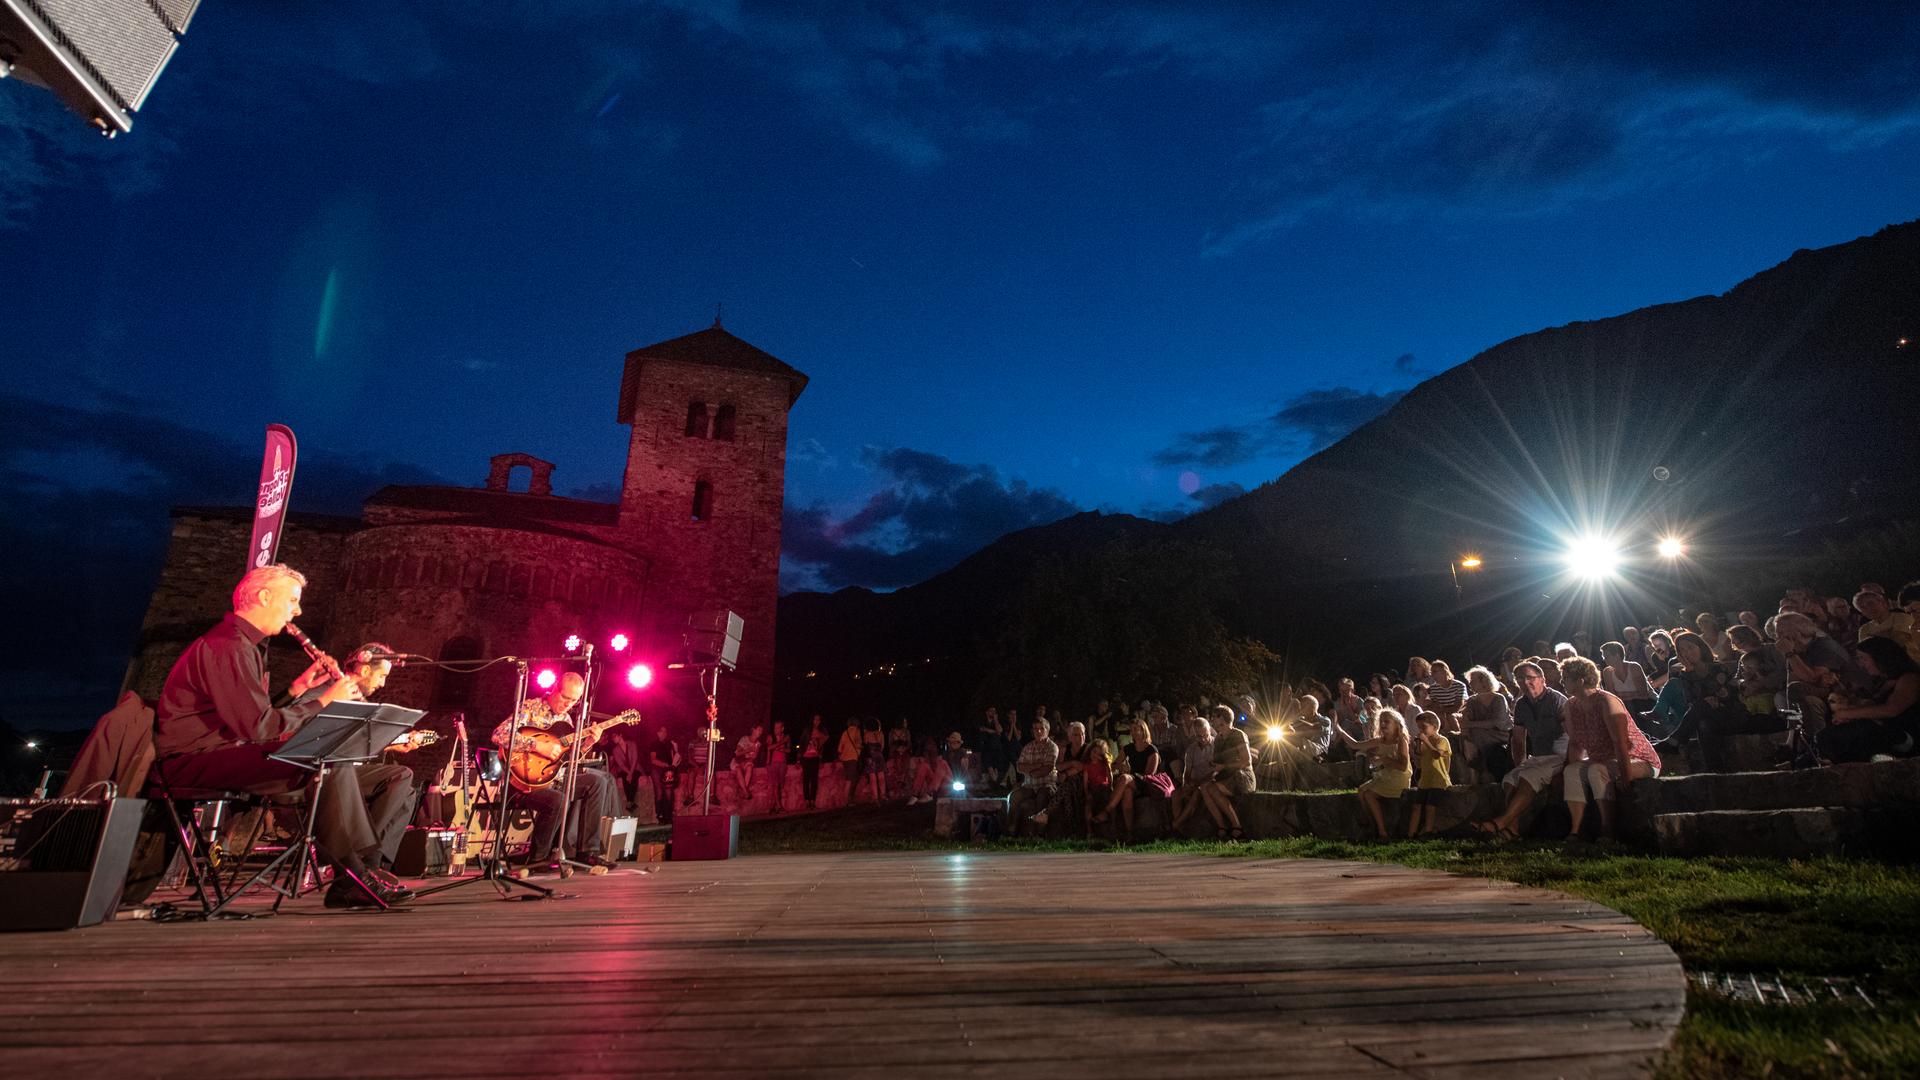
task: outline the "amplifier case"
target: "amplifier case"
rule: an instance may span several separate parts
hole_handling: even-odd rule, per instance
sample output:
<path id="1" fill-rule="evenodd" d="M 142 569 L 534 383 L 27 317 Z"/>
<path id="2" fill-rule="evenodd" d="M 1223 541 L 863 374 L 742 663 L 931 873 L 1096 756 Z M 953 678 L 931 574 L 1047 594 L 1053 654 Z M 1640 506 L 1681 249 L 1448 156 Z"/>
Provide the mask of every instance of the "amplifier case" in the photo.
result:
<path id="1" fill-rule="evenodd" d="M 85 868 L 68 858 L 48 859 L 59 866 L 42 869 L 29 852 L 13 850 L 13 842 L 24 838 L 11 832 L 20 825 L 10 826 L 8 840 L 9 861 L 16 860 L 26 864 L 0 872 L 0 930 L 51 930 L 91 926 L 112 918 L 121 898 L 146 804 L 145 799 L 115 799 L 105 810 L 104 823 L 85 854 Z M 6 800 L 10 807 L 24 811 L 34 800 Z M 57 805 L 47 804 L 39 813 L 60 812 Z M 84 803 L 88 800 L 56 800 L 60 802 Z M 92 801 L 93 808 L 104 805 L 99 801 Z"/>
<path id="2" fill-rule="evenodd" d="M 670 858 L 675 861 L 696 860 L 720 860 L 732 858 L 737 854 L 739 823 L 738 814 L 715 814 L 703 815 L 681 814 L 674 818 Z"/>

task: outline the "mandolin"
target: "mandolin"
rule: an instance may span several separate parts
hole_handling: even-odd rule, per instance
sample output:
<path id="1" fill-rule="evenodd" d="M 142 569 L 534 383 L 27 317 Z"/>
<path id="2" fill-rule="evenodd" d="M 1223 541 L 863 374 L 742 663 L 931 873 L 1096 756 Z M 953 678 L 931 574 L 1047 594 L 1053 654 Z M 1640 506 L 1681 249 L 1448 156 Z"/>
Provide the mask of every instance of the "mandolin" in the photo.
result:
<path id="1" fill-rule="evenodd" d="M 605 731 L 617 726 L 640 723 L 643 718 L 638 710 L 627 710 L 608 719 L 591 725 L 581 731 L 561 737 L 549 729 L 529 725 L 518 728 L 511 741 L 511 751 L 508 757 L 508 776 L 515 789 L 524 792 L 540 790 L 550 786 L 559 776 L 563 760 L 574 742 L 584 737 L 589 744 L 597 740 Z"/>

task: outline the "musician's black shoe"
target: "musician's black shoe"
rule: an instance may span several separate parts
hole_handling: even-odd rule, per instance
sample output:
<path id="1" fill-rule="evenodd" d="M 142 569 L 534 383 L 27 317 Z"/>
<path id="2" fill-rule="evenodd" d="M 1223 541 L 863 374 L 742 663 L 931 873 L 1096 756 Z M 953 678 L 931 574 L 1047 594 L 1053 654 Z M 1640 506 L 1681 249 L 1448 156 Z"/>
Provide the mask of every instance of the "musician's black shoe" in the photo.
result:
<path id="1" fill-rule="evenodd" d="M 391 871 L 383 869 L 375 869 L 370 871 L 373 881 L 371 882 L 390 906 L 409 902 L 416 897 L 415 891 L 404 885 Z"/>
<path id="2" fill-rule="evenodd" d="M 379 908 L 382 902 L 389 907 L 410 902 L 414 897 L 413 892 L 403 886 L 388 888 L 376 879 L 368 880 L 367 884 L 379 895 L 379 903 L 351 878 L 341 875 L 334 880 L 324 897 L 324 905 L 329 908 Z"/>

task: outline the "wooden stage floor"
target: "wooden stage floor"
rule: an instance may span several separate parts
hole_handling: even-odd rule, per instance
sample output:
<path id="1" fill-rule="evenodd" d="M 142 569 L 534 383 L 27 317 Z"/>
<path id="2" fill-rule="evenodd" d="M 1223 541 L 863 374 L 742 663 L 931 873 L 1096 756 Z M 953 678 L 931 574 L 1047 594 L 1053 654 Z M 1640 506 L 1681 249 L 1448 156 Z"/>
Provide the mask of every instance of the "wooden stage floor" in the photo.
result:
<path id="1" fill-rule="evenodd" d="M 1622 915 L 1581 899 L 1494 882 L 1375 864 L 1115 853 L 1041 854 L 984 852 L 761 856 L 725 862 L 682 862 L 559 883 L 573 899 L 509 903 L 481 884 L 422 901 L 404 913 L 329 912 L 308 898 L 274 918 L 209 924 L 118 923 L 66 933 L 0 935 L 0 1066 L 16 1077 L 622 1076 L 1043 1077 L 1521 1077 L 1645 1075 L 1682 1015 L 1685 980 L 1672 950 Z"/>

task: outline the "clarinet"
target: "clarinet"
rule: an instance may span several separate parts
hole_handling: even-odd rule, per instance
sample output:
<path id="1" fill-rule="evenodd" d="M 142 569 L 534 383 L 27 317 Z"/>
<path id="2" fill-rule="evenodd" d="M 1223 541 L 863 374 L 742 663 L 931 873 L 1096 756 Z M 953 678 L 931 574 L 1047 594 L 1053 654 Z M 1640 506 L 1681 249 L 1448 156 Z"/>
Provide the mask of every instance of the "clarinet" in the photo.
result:
<path id="1" fill-rule="evenodd" d="M 344 680 L 346 677 L 336 661 L 318 648 L 304 632 L 292 622 L 287 622 L 284 628 L 286 633 L 294 639 L 309 656 L 313 660 L 320 663 L 335 680 Z"/>

